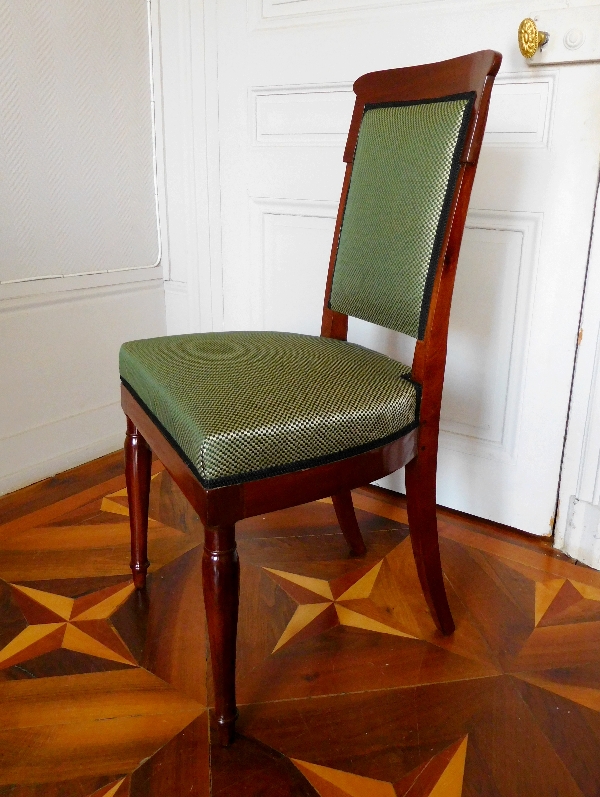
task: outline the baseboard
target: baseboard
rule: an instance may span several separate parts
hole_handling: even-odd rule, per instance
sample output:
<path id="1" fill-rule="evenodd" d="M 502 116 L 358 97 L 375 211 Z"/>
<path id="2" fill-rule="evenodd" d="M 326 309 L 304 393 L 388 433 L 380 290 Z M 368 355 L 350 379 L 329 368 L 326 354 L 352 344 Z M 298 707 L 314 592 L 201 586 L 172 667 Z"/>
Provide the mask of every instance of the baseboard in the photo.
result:
<path id="1" fill-rule="evenodd" d="M 123 446 L 125 423 L 119 402 L 105 406 L 91 409 L 23 432 L 0 441 L 0 496 L 16 490 L 119 449 Z"/>
<path id="2" fill-rule="evenodd" d="M 563 551 L 577 560 L 595 569 L 600 570 L 600 506 L 578 499 L 572 495 L 570 499 L 564 541 L 560 547 Z"/>

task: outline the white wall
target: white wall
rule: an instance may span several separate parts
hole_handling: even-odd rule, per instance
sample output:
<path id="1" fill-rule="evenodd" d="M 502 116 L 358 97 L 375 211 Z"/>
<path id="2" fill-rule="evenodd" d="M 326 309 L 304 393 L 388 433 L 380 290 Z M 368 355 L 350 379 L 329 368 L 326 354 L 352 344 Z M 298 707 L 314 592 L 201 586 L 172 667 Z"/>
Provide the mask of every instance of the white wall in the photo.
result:
<path id="1" fill-rule="evenodd" d="M 156 211 L 148 10 L 147 0 L 108 0 L 100 5 L 92 0 L 37 0 L 24 4 L 0 0 L 0 94 L 3 100 L 0 133 L 3 140 L 0 231 L 0 495 L 121 447 L 125 423 L 119 404 L 118 349 L 124 340 L 165 334 L 165 308 Z"/>
<path id="2" fill-rule="evenodd" d="M 161 279 L 154 279 L 94 287 L 83 287 L 2 299 L 0 303 L 0 370 L 2 385 L 0 397 L 0 495 L 115 450 L 123 444 L 124 420 L 119 400 L 118 350 L 122 341 L 164 333 L 164 295 Z"/>

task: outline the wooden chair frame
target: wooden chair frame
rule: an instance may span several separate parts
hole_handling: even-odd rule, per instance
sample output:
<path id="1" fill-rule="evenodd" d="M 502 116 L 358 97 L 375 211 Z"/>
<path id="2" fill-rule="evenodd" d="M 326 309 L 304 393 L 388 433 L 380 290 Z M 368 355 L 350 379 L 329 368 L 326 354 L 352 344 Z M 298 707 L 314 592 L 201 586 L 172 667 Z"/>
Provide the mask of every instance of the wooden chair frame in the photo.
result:
<path id="1" fill-rule="evenodd" d="M 477 94 L 460 161 L 460 168 L 437 266 L 424 339 L 417 341 L 412 366 L 412 379 L 422 386 L 419 428 L 382 447 L 335 462 L 296 472 L 209 490 L 205 489 L 130 392 L 122 385 L 122 406 L 128 420 L 125 444 L 126 476 L 130 508 L 132 571 L 136 588 L 144 588 L 149 564 L 147 557 L 148 508 L 152 450 L 156 454 L 204 523 L 203 586 L 214 682 L 215 710 L 221 744 L 228 745 L 233 738 L 237 712 L 235 698 L 235 664 L 239 585 L 239 565 L 235 539 L 235 523 L 241 519 L 331 496 L 339 524 L 352 551 L 359 556 L 366 551 L 353 508 L 350 491 L 406 466 L 406 497 L 411 540 L 420 580 L 432 617 L 443 634 L 453 633 L 454 625 L 444 587 L 439 548 L 436 515 L 436 478 L 439 420 L 445 365 L 450 307 L 458 257 L 474 176 L 482 141 L 494 76 L 498 73 L 502 56 L 492 51 L 483 51 L 440 63 L 365 74 L 354 83 L 356 100 L 344 157 L 347 164 L 335 230 L 325 294 L 321 336 L 346 340 L 348 317 L 328 308 L 340 231 L 358 135 L 365 104 L 430 99 L 473 91 Z"/>

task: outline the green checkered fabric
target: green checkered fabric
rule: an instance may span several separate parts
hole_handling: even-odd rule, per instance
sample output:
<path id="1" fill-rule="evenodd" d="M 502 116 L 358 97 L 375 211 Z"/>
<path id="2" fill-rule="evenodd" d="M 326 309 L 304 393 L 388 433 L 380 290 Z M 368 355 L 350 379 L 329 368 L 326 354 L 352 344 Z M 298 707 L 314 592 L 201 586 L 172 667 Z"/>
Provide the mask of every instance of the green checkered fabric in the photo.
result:
<path id="1" fill-rule="evenodd" d="M 331 309 L 419 338 L 424 335 L 435 272 L 459 167 L 459 159 L 467 129 L 474 95 L 468 94 L 433 101 L 367 107 L 361 124 L 340 237 L 330 300 Z"/>
<path id="2" fill-rule="evenodd" d="M 287 333 L 265 332 L 233 332 L 171 336 L 124 343 L 120 352 L 120 376 L 181 454 L 206 488 L 244 482 L 344 458 L 383 445 L 415 428 L 418 415 L 418 389 L 409 379 L 410 368 L 383 355 L 344 341 Z"/>

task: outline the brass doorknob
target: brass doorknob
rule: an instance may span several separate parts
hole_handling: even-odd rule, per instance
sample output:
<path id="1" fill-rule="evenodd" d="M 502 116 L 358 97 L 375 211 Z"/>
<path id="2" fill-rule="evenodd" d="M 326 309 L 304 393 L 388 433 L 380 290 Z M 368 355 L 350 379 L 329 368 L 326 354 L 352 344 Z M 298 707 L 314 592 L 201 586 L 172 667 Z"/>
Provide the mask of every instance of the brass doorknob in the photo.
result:
<path id="1" fill-rule="evenodd" d="M 533 57 L 539 48 L 543 47 L 547 43 L 549 38 L 549 34 L 543 31 L 539 31 L 535 22 L 532 18 L 526 18 L 519 24 L 518 35 L 518 42 L 521 53 L 524 57 L 529 59 Z"/>

